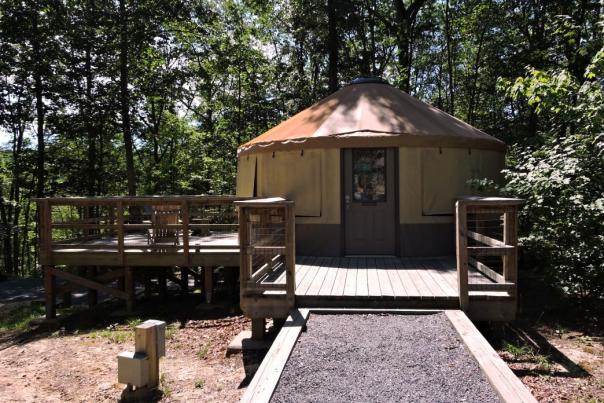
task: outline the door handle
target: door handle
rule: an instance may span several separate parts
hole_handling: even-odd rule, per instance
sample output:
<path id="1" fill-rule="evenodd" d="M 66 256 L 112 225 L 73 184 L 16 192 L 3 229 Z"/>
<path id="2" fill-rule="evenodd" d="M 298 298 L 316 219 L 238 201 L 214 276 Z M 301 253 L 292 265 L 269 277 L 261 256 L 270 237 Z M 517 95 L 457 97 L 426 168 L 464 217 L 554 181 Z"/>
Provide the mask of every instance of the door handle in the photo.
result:
<path id="1" fill-rule="evenodd" d="M 348 195 L 345 195 L 345 205 L 347 209 L 349 208 L 351 200 L 350 195 L 346 194 Z"/>

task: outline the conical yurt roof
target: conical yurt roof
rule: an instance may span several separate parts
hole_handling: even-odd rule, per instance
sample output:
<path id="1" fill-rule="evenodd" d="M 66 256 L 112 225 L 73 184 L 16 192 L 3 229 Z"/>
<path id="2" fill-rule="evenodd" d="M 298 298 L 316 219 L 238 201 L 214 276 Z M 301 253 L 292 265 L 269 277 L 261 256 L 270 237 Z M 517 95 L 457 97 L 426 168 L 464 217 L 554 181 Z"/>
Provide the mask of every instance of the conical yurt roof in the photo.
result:
<path id="1" fill-rule="evenodd" d="M 240 146 L 238 151 L 240 155 L 258 151 L 271 151 L 310 148 L 387 147 L 441 147 L 470 148 L 505 151 L 506 147 L 503 142 L 464 122 L 380 80 L 355 80 L 352 84 L 348 85 L 248 142 Z"/>

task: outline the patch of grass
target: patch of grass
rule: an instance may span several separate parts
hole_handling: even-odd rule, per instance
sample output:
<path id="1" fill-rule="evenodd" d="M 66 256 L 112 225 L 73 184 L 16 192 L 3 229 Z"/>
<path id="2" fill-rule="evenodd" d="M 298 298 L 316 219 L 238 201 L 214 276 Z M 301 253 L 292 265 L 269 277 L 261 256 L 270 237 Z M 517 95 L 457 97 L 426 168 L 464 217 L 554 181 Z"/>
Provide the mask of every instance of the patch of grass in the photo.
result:
<path id="1" fill-rule="evenodd" d="M 552 364 L 548 356 L 540 354 L 536 354 L 534 357 L 537 364 L 540 369 L 544 371 L 550 372 L 552 368 Z"/>
<path id="2" fill-rule="evenodd" d="M 133 330 L 139 325 L 142 323 L 142 319 L 138 318 L 129 318 L 127 321 L 127 325 Z"/>
<path id="3" fill-rule="evenodd" d="M 201 359 L 205 359 L 206 358 L 209 351 L 210 351 L 211 343 L 207 342 L 197 353 L 197 357 Z"/>
<path id="4" fill-rule="evenodd" d="M 34 304 L 29 304 L 16 307 L 5 312 L 0 315 L 0 331 L 10 331 L 23 330 L 27 329 L 32 321 L 41 317 L 44 313 L 45 309 L 42 305 Z"/>
<path id="5" fill-rule="evenodd" d="M 108 340 L 113 343 L 125 343 L 129 341 L 133 338 L 133 333 L 129 330 L 115 330 L 104 329 L 100 330 L 94 331 L 88 334 L 88 336 L 94 339 L 103 338 Z"/>
<path id="6" fill-rule="evenodd" d="M 166 332 L 165 336 L 168 340 L 173 338 L 176 334 L 179 328 L 179 324 L 178 322 L 174 322 L 169 324 L 168 324 L 166 328 Z"/>
<path id="7" fill-rule="evenodd" d="M 595 354 L 595 351 L 593 347 L 591 346 L 583 346 L 582 349 L 585 353 L 591 354 Z"/>
<path id="8" fill-rule="evenodd" d="M 518 357 L 527 355 L 532 353 L 532 349 L 527 345 L 518 346 L 514 344 L 504 341 L 504 345 L 503 350 L 511 354 L 515 357 L 517 358 Z"/>
<path id="9" fill-rule="evenodd" d="M 205 383 L 206 382 L 202 379 L 199 379 L 195 380 L 195 388 L 202 389 L 204 387 Z"/>
<path id="10" fill-rule="evenodd" d="M 583 360 L 583 361 L 578 362 L 577 365 L 584 371 L 588 373 L 591 373 L 593 370 L 592 364 L 589 362 Z"/>
<path id="11" fill-rule="evenodd" d="M 163 397 L 168 398 L 172 395 L 172 389 L 168 384 L 166 376 L 162 373 L 160 377 L 159 384 L 159 389 L 162 393 Z"/>

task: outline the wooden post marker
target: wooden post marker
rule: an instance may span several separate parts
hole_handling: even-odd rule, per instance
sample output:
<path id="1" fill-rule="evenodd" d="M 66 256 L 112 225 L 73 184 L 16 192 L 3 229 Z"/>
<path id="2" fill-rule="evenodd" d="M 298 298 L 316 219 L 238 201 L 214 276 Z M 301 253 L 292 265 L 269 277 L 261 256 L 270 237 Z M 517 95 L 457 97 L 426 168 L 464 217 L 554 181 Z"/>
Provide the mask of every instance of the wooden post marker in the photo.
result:
<path id="1" fill-rule="evenodd" d="M 149 393 L 159 386 L 159 361 L 160 357 L 165 356 L 165 337 L 166 323 L 158 320 L 147 320 L 135 328 L 135 352 L 123 352 L 118 355 L 118 382 L 129 385 L 125 392 L 130 393 L 135 393 L 138 398 L 142 398 L 141 394 Z M 131 387 L 137 387 L 136 391 Z"/>

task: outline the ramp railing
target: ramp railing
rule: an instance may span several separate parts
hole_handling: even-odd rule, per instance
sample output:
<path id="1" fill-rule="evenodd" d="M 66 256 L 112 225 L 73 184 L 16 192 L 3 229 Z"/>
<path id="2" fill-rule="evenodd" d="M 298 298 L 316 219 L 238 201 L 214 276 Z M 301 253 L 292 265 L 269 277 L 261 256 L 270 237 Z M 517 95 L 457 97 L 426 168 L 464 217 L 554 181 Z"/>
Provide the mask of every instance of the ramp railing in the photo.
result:
<path id="1" fill-rule="evenodd" d="M 282 295 L 286 298 L 288 307 L 293 307 L 295 303 L 295 230 L 294 202 L 280 198 L 271 198 L 235 202 L 239 209 L 240 278 L 241 299 L 257 296 L 269 295 L 273 296 Z"/>
<path id="2" fill-rule="evenodd" d="M 471 293 L 507 292 L 511 297 L 516 297 L 517 289 L 517 270 L 518 248 L 517 224 L 519 207 L 522 203 L 521 199 L 487 197 L 461 197 L 456 203 L 456 248 L 458 283 L 460 308 L 467 311 Z M 470 267 L 489 280 L 478 282 L 470 281 L 469 271 Z"/>

